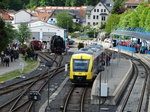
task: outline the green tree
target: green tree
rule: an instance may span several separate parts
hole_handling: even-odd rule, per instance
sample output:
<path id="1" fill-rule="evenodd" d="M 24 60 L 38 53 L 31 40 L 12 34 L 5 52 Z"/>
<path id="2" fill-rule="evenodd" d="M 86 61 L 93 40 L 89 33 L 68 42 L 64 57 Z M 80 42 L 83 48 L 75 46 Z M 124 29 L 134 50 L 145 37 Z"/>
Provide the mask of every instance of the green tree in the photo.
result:
<path id="1" fill-rule="evenodd" d="M 92 5 L 93 6 L 98 5 L 96 4 L 100 2 L 100 0 L 88 0 L 87 3 L 88 1 L 88 5 Z"/>
<path id="2" fill-rule="evenodd" d="M 145 22 L 145 27 L 147 31 L 150 31 L 150 10 L 148 10 L 148 12 Z"/>
<path id="3" fill-rule="evenodd" d="M 39 7 L 39 0 L 30 0 L 28 6 L 27 4 L 26 8 L 33 9 L 35 9 L 38 5 Z"/>
<path id="4" fill-rule="evenodd" d="M 90 29 L 87 33 L 90 38 L 96 38 L 99 32 L 100 31 L 98 31 L 95 29 Z"/>
<path id="5" fill-rule="evenodd" d="M 66 0 L 65 5 L 66 6 L 71 6 L 70 0 Z"/>
<path id="6" fill-rule="evenodd" d="M 106 24 L 105 29 L 107 33 L 110 33 L 114 28 L 115 30 L 116 26 L 118 26 L 120 19 L 120 15 L 116 14 L 111 14 L 108 18 Z"/>
<path id="7" fill-rule="evenodd" d="M 129 10 L 127 11 L 122 14 L 121 15 L 120 20 L 118 26 L 123 27 L 129 27 L 130 21 L 130 16 L 131 18 L 130 13 L 133 11 Z"/>
<path id="8" fill-rule="evenodd" d="M 139 27 L 139 18 L 137 12 L 133 11 L 129 14 L 129 19 L 130 23 L 129 21 L 129 27 L 135 27 L 133 28 Z"/>
<path id="9" fill-rule="evenodd" d="M 102 0 L 81 0 L 83 1 L 79 0 L 1 0 L 0 3 L 0 8 L 3 9 L 10 9 L 19 10 L 23 8 L 34 9 L 39 6 L 47 6 L 45 5 L 54 6 L 81 6 L 86 5 L 90 6 L 89 5 L 93 6 L 98 5 L 96 4 Z"/>
<path id="10" fill-rule="evenodd" d="M 16 31 L 14 29 L 13 31 L 13 26 L 10 24 L 6 24 L 0 17 L 0 52 L 5 49 L 8 45 L 9 44 L 12 42 L 15 37 L 15 35 Z"/>
<path id="11" fill-rule="evenodd" d="M 148 13 L 148 12 L 150 9 L 149 7 L 146 7 L 143 11 L 141 15 L 139 16 L 140 20 L 139 23 L 139 27 L 144 28 L 145 27 L 145 23 Z"/>
<path id="12" fill-rule="evenodd" d="M 59 13 L 56 15 L 57 23 L 57 25 L 63 28 L 70 30 L 72 29 L 73 22 L 72 19 L 73 19 L 72 16 L 70 16 L 68 12 L 64 11 Z"/>
<path id="13" fill-rule="evenodd" d="M 4 8 L 10 9 L 19 10 L 23 8 L 23 6 L 24 2 L 21 0 L 2 0 L 2 2 L 4 6 Z"/>
<path id="14" fill-rule="evenodd" d="M 24 42 L 29 40 L 31 37 L 31 33 L 30 29 L 29 29 L 27 24 L 21 24 L 19 27 L 17 39 L 23 44 Z"/>
<path id="15" fill-rule="evenodd" d="M 138 14 L 141 15 L 144 9 L 147 7 L 148 3 L 146 2 L 140 2 L 140 3 L 136 9 L 135 9 Z"/>
<path id="16" fill-rule="evenodd" d="M 126 0 L 115 0 L 114 3 L 114 5 L 112 10 L 112 14 L 121 14 L 122 12 L 120 8 L 120 6 L 122 6 L 124 1 Z"/>
<path id="17" fill-rule="evenodd" d="M 4 9 L 8 8 L 8 5 L 6 3 L 2 2 L 0 2 L 0 9 Z"/>
<path id="18" fill-rule="evenodd" d="M 119 0 L 115 0 L 114 5 L 112 10 L 112 14 L 119 14 L 119 10 L 120 12 L 119 7 L 120 5 Z"/>
<path id="19" fill-rule="evenodd" d="M 76 0 L 71 0 L 71 6 L 76 6 Z"/>
<path id="20" fill-rule="evenodd" d="M 49 3 L 45 0 L 40 0 L 39 5 L 41 6 L 45 6 Z"/>
<path id="21" fill-rule="evenodd" d="M 137 8 L 133 10 L 129 10 L 127 11 L 123 14 L 122 14 L 119 24 L 119 26 L 126 27 L 132 27 L 137 28 L 135 27 L 140 27 L 144 28 L 145 26 L 145 22 L 148 14 L 149 8 L 147 7 L 147 3 L 142 2 L 141 4 L 140 2 L 140 4 Z"/>

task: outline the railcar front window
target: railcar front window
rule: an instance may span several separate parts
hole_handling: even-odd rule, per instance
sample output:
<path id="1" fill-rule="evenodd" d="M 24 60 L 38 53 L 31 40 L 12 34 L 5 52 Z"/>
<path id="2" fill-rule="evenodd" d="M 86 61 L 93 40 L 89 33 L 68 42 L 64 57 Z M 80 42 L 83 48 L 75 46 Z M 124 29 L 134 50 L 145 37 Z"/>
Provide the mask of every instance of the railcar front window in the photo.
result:
<path id="1" fill-rule="evenodd" d="M 73 71 L 76 72 L 88 72 L 89 60 L 81 59 L 74 59 L 73 62 Z"/>

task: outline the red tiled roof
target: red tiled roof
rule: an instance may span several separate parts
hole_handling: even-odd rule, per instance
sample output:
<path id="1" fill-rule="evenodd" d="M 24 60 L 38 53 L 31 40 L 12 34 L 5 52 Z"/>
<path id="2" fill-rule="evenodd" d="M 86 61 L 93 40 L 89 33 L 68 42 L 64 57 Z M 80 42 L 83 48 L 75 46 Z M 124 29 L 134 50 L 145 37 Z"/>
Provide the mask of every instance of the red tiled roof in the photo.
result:
<path id="1" fill-rule="evenodd" d="M 5 11 L 0 9 L 0 13 L 2 14 L 7 13 Z"/>
<path id="2" fill-rule="evenodd" d="M 13 17 L 7 14 L 3 14 L 2 17 L 4 20 L 13 20 Z"/>
<path id="3" fill-rule="evenodd" d="M 2 10 L 0 10 L 1 16 L 4 20 L 12 20 L 14 18 L 10 16 L 6 11 Z"/>
<path id="4" fill-rule="evenodd" d="M 42 21 L 46 22 L 50 16 L 53 12 L 49 13 L 45 12 L 38 12 L 38 18 L 41 22 Z"/>
<path id="5" fill-rule="evenodd" d="M 71 7 L 57 6 L 48 6 L 44 7 L 38 7 L 37 6 L 36 11 L 43 10 L 60 10 L 58 9 L 63 10 L 85 10 L 87 8 L 85 6 L 81 7 Z"/>
<path id="6" fill-rule="evenodd" d="M 9 20 L 10 18 L 11 17 L 7 14 L 3 14 L 2 17 L 4 20 Z"/>
<path id="7" fill-rule="evenodd" d="M 48 17 L 41 17 L 42 15 L 45 16 L 47 15 L 44 15 L 48 13 L 50 15 L 56 10 L 76 10 L 83 16 L 85 16 L 85 12 L 87 7 L 86 6 L 76 7 L 70 7 L 56 6 L 47 6 L 45 7 L 38 7 L 34 10 L 37 11 L 40 15 L 39 16 L 39 20 L 41 20 L 41 18 L 45 18 L 45 19 Z"/>
<path id="8" fill-rule="evenodd" d="M 124 3 L 127 4 L 139 4 L 140 2 L 144 2 L 144 0 L 128 0 Z"/>

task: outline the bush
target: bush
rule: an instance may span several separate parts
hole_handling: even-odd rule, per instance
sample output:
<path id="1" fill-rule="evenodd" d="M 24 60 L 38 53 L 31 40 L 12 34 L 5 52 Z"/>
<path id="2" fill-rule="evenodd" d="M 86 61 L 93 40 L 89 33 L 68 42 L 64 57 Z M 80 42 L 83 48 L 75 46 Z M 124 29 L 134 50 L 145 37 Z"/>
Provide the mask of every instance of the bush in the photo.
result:
<path id="1" fill-rule="evenodd" d="M 70 33 L 71 38 L 76 38 L 80 36 L 81 35 L 80 31 L 79 33 Z"/>
<path id="2" fill-rule="evenodd" d="M 29 57 L 32 57 L 34 52 L 31 48 L 28 47 L 26 51 Z"/>
<path id="3" fill-rule="evenodd" d="M 79 37 L 76 39 L 81 40 L 93 40 L 93 38 L 83 37 Z"/>
<path id="4" fill-rule="evenodd" d="M 27 45 L 25 44 L 20 44 L 19 47 L 19 53 L 22 53 L 24 55 L 27 48 Z"/>

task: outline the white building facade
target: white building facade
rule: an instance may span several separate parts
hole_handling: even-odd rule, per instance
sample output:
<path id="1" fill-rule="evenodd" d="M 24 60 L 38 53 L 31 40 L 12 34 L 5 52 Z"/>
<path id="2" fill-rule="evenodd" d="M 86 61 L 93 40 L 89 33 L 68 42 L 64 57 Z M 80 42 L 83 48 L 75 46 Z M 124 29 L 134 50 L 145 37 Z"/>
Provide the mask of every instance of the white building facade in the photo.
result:
<path id="1" fill-rule="evenodd" d="M 105 23 L 109 15 L 111 10 L 112 10 L 114 2 L 113 4 L 113 0 L 105 0 L 105 2 L 100 2 L 92 9 L 87 11 L 86 16 L 86 21 L 85 25 L 90 25 L 94 27 L 95 26 L 100 26 Z"/>
<path id="2" fill-rule="evenodd" d="M 57 35 L 62 37 L 64 40 L 66 37 L 66 30 L 57 26 L 46 23 L 41 21 L 36 21 L 38 22 L 29 23 L 28 25 L 32 33 L 31 39 L 33 39 L 34 36 L 35 40 L 40 40 L 41 42 L 44 41 L 49 41 L 50 39 L 53 35 Z"/>
<path id="3" fill-rule="evenodd" d="M 17 12 L 14 14 L 14 20 L 11 22 L 14 24 L 27 23 L 31 21 L 31 14 L 25 11 L 25 10 L 21 10 Z"/>

